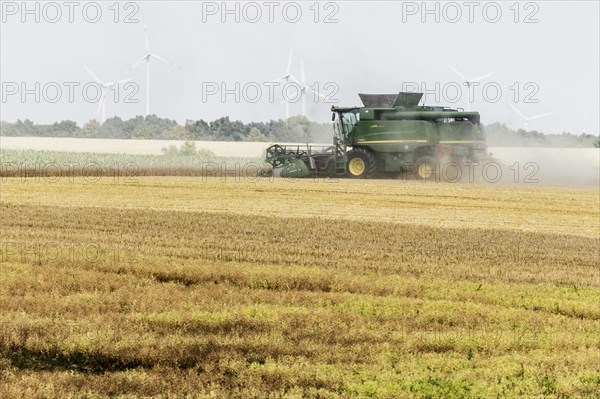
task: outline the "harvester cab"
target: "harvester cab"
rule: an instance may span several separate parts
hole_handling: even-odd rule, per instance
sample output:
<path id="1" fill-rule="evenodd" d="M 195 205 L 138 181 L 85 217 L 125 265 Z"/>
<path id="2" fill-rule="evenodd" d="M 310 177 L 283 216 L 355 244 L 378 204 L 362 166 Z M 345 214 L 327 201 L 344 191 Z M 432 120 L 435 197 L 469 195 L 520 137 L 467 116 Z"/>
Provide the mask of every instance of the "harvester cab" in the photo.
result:
<path id="1" fill-rule="evenodd" d="M 349 138 L 354 128 L 357 126 L 360 119 L 360 108 L 339 108 L 332 105 L 332 117 L 334 132 L 334 142 L 347 143 L 349 142 L 348 138 Z"/>
<path id="2" fill-rule="evenodd" d="M 397 94 L 358 94 L 364 107 L 332 107 L 333 134 L 333 145 L 324 147 L 309 146 L 295 147 L 275 145 L 267 149 L 267 161 L 275 170 L 279 169 L 281 176 L 294 177 L 305 177 L 313 175 L 338 176 L 345 175 L 352 178 L 369 178 L 386 173 L 395 173 L 410 170 L 419 178 L 430 179 L 438 176 L 443 162 L 477 161 L 481 157 L 487 155 L 485 139 L 478 112 L 467 112 L 447 107 L 419 105 L 423 94 L 402 92 Z"/>

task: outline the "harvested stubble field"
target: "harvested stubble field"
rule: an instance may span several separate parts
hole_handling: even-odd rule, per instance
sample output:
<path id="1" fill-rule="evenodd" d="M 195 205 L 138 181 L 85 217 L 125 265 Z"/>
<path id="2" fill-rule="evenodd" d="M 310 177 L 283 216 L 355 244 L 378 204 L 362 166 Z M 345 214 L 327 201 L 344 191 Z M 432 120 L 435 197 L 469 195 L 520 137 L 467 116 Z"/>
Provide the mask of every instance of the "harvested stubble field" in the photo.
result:
<path id="1" fill-rule="evenodd" d="M 3 178 L 1 196 L 2 261 L 0 267 L 0 396 L 5 397 L 368 397 L 386 398 L 596 397 L 600 389 L 600 348 L 599 195 L 596 189 L 532 188 L 401 181 L 306 180 L 169 177 L 142 177 L 126 182 L 107 177 L 95 181 L 79 177 L 57 179 Z"/>

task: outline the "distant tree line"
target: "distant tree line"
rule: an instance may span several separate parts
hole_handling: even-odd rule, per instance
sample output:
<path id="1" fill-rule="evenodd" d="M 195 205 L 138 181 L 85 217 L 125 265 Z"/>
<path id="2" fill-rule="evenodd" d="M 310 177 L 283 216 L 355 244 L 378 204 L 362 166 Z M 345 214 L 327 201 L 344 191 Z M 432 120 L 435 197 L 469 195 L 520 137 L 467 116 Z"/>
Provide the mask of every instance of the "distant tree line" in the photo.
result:
<path id="1" fill-rule="evenodd" d="M 487 144 L 492 147 L 556 147 L 600 147 L 600 141 L 598 136 L 584 133 L 577 135 L 566 132 L 559 134 L 545 134 L 536 130 L 528 131 L 521 129 L 514 130 L 501 123 L 495 123 L 484 126 Z"/>
<path id="2" fill-rule="evenodd" d="M 151 115 L 146 117 L 139 116 L 126 120 L 116 117 L 108 119 L 103 123 L 91 119 L 80 128 L 76 122 L 68 120 L 47 125 L 36 124 L 29 120 L 18 120 L 13 123 L 0 121 L 0 136 L 65 137 L 92 138 L 183 140 L 214 141 L 316 142 L 331 143 L 333 131 L 330 123 L 319 123 L 313 122 L 302 116 L 291 117 L 286 120 L 273 120 L 266 122 L 254 122 L 246 123 L 231 120 L 227 117 L 222 117 L 211 122 L 201 120 L 187 120 L 183 126 L 172 120 Z M 489 146 L 586 147 L 600 147 L 599 136 L 584 133 L 579 135 L 566 132 L 559 134 L 546 134 L 536 131 L 514 130 L 499 122 L 484 126 Z"/>
<path id="3" fill-rule="evenodd" d="M 330 123 L 323 124 L 309 121 L 306 117 L 300 116 L 291 117 L 286 120 L 273 120 L 266 122 L 251 122 L 246 124 L 240 121 L 233 121 L 226 117 L 222 117 L 211 122 L 203 120 L 187 120 L 183 126 L 172 120 L 151 115 L 146 117 L 140 116 L 127 120 L 123 120 L 118 117 L 109 118 L 103 123 L 91 120 L 80 127 L 73 121 L 56 122 L 50 125 L 35 124 L 27 119 L 23 121 L 17 119 L 16 123 L 0 122 L 0 136 L 65 137 L 126 139 L 196 140 L 201 141 L 273 141 L 302 142 L 306 141 L 317 142 L 331 142 L 333 131 Z"/>

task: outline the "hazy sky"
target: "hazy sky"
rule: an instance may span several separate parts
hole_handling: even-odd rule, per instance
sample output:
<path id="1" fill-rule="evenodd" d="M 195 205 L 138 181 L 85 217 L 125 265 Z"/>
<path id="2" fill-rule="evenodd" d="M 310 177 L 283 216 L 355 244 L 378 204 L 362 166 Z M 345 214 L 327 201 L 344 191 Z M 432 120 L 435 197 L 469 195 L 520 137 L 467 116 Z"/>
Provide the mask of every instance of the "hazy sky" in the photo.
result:
<path id="1" fill-rule="evenodd" d="M 293 47 L 292 74 L 301 80 L 300 58 L 304 60 L 307 86 L 327 94 L 340 105 L 361 105 L 357 93 L 394 93 L 406 88 L 414 90 L 413 82 L 431 91 L 424 102 L 466 108 L 469 92 L 449 64 L 471 79 L 491 72 L 495 73 L 473 88 L 473 109 L 481 112 L 483 123 L 502 122 L 512 127 L 525 127 L 523 119 L 507 104 L 512 101 L 524 115 L 553 114 L 529 122 L 529 128 L 552 132 L 599 132 L 599 36 L 599 1 L 491 2 L 427 2 L 390 2 L 360 1 L 312 2 L 226 2 L 199 2 L 27 2 L 25 11 L 21 2 L 2 1 L 0 72 L 2 84 L 1 120 L 29 119 L 42 124 L 70 118 L 81 124 L 97 116 L 97 89 L 84 64 L 106 82 L 130 78 L 133 85 L 109 91 L 105 115 L 126 118 L 145 113 L 146 73 L 145 62 L 128 74 L 124 72 L 145 54 L 143 25 L 147 24 L 150 50 L 182 67 L 177 69 L 156 59 L 151 59 L 151 113 L 183 122 L 187 119 L 211 120 L 225 115 L 245 121 L 283 118 L 282 84 L 271 89 L 267 82 L 285 74 L 289 50 Z M 331 105 L 307 96 L 307 116 L 316 121 L 329 122 Z M 291 114 L 302 113 L 301 100 L 291 105 Z M 288 93 L 294 101 L 293 86 Z M 222 89 L 230 90 L 223 99 Z"/>

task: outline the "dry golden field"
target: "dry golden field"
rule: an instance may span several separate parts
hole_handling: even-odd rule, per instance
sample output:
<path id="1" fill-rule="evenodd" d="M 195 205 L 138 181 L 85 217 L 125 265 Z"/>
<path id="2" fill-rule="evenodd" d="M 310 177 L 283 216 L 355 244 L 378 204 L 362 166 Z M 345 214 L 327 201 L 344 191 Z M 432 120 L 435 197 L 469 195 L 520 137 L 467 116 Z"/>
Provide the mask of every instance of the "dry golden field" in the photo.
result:
<path id="1" fill-rule="evenodd" d="M 600 391 L 600 199 L 597 187 L 576 189 L 380 180 L 292 180 L 225 177 L 218 178 L 180 177 L 98 178 L 3 178 L 0 194 L 2 245 L 0 272 L 0 397 L 216 397 L 325 397 L 421 398 L 570 397 L 595 398 Z"/>

